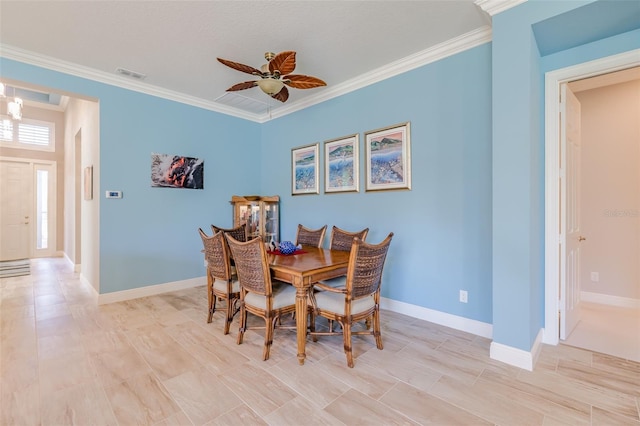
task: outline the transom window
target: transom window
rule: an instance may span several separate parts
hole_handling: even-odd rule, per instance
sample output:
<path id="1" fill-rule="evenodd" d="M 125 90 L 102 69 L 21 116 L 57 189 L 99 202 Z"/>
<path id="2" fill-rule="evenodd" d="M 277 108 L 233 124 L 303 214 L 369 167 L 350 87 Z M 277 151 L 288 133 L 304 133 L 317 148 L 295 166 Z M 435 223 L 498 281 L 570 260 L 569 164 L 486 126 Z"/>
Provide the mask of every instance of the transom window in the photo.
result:
<path id="1" fill-rule="evenodd" d="M 0 117 L 0 143 L 2 146 L 23 149 L 51 151 L 55 151 L 55 123 L 30 119 L 23 119 L 19 121 L 15 121 L 5 117 Z"/>

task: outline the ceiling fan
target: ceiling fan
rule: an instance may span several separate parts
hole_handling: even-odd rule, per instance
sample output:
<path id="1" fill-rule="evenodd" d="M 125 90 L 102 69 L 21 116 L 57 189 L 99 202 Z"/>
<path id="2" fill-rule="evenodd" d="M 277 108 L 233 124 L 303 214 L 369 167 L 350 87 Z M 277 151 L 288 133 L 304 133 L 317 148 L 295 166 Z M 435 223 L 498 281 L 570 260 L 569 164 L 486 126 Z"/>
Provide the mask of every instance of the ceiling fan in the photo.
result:
<path id="1" fill-rule="evenodd" d="M 323 80 L 312 76 L 297 74 L 289 74 L 295 70 L 296 62 L 296 51 L 285 51 L 277 54 L 270 52 L 265 52 L 265 58 L 268 62 L 259 69 L 246 65 L 220 58 L 217 58 L 219 62 L 236 70 L 261 77 L 259 80 L 243 82 L 232 86 L 226 91 L 237 91 L 251 88 L 257 86 L 265 93 L 277 100 L 284 102 L 288 99 L 289 93 L 286 86 L 299 89 L 310 89 L 327 85 Z"/>

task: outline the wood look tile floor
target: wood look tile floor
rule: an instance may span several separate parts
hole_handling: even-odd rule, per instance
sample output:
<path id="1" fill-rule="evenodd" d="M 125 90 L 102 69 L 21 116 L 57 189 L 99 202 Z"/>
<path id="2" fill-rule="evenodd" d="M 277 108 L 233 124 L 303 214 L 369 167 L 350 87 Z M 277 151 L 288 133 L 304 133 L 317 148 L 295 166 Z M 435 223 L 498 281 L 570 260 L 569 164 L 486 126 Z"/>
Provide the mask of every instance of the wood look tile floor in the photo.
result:
<path id="1" fill-rule="evenodd" d="M 206 288 L 201 287 L 129 301 L 98 306 L 91 290 L 86 288 L 63 259 L 33 259 L 31 276 L 0 279 L 0 323 L 1 425 L 336 425 L 492 425 L 640 425 L 640 363 L 564 345 L 544 347 L 532 373 L 489 359 L 490 340 L 384 310 L 382 314 L 384 350 L 379 351 L 369 336 L 354 337 L 355 369 L 347 368 L 340 337 L 320 336 L 318 343 L 308 340 L 305 366 L 297 364 L 295 332 L 288 330 L 276 330 L 270 361 L 261 361 L 263 337 L 259 332 L 247 331 L 243 345 L 236 345 L 237 321 L 233 325 L 230 335 L 222 335 L 222 313 L 215 313 L 213 324 L 206 324 Z"/>

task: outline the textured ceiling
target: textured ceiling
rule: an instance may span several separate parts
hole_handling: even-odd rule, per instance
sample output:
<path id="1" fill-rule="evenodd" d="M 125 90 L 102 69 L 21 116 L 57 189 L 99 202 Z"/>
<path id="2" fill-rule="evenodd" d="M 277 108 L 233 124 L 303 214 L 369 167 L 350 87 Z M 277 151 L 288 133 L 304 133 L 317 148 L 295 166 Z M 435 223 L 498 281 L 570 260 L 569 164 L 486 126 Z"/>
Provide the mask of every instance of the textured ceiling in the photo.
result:
<path id="1" fill-rule="evenodd" d="M 115 73 L 119 67 L 147 75 L 138 85 L 182 94 L 204 104 L 218 104 L 258 115 L 270 107 L 272 111 L 304 102 L 303 98 L 316 96 L 393 63 L 412 56 L 452 39 L 488 26 L 491 19 L 471 0 L 419 1 L 62 1 L 2 1 L 0 5 L 0 41 L 3 52 L 19 52 L 30 57 L 52 59 L 109 75 L 125 84 L 133 79 Z M 297 66 L 295 73 L 317 76 L 327 82 L 326 87 L 307 90 L 291 89 L 286 105 L 270 98 L 256 88 L 228 94 L 224 91 L 235 83 L 255 79 L 250 75 L 233 70 L 219 63 L 216 56 L 260 68 L 266 51 L 280 52 L 286 50 L 297 51 Z"/>

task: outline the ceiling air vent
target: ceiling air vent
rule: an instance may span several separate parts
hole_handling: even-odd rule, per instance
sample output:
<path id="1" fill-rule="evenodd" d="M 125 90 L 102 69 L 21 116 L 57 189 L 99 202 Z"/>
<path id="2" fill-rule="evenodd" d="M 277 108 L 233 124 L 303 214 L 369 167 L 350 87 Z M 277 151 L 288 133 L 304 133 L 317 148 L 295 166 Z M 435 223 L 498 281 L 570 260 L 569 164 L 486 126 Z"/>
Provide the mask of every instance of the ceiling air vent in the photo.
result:
<path id="1" fill-rule="evenodd" d="M 122 75 L 136 79 L 141 80 L 142 80 L 147 77 L 146 76 L 146 75 L 141 73 L 130 70 L 121 67 L 116 69 L 116 72 Z"/>
<path id="2" fill-rule="evenodd" d="M 237 93 L 238 92 L 225 92 L 224 94 L 215 99 L 216 102 L 235 108 L 258 114 L 263 114 L 269 112 L 269 104 Z"/>

